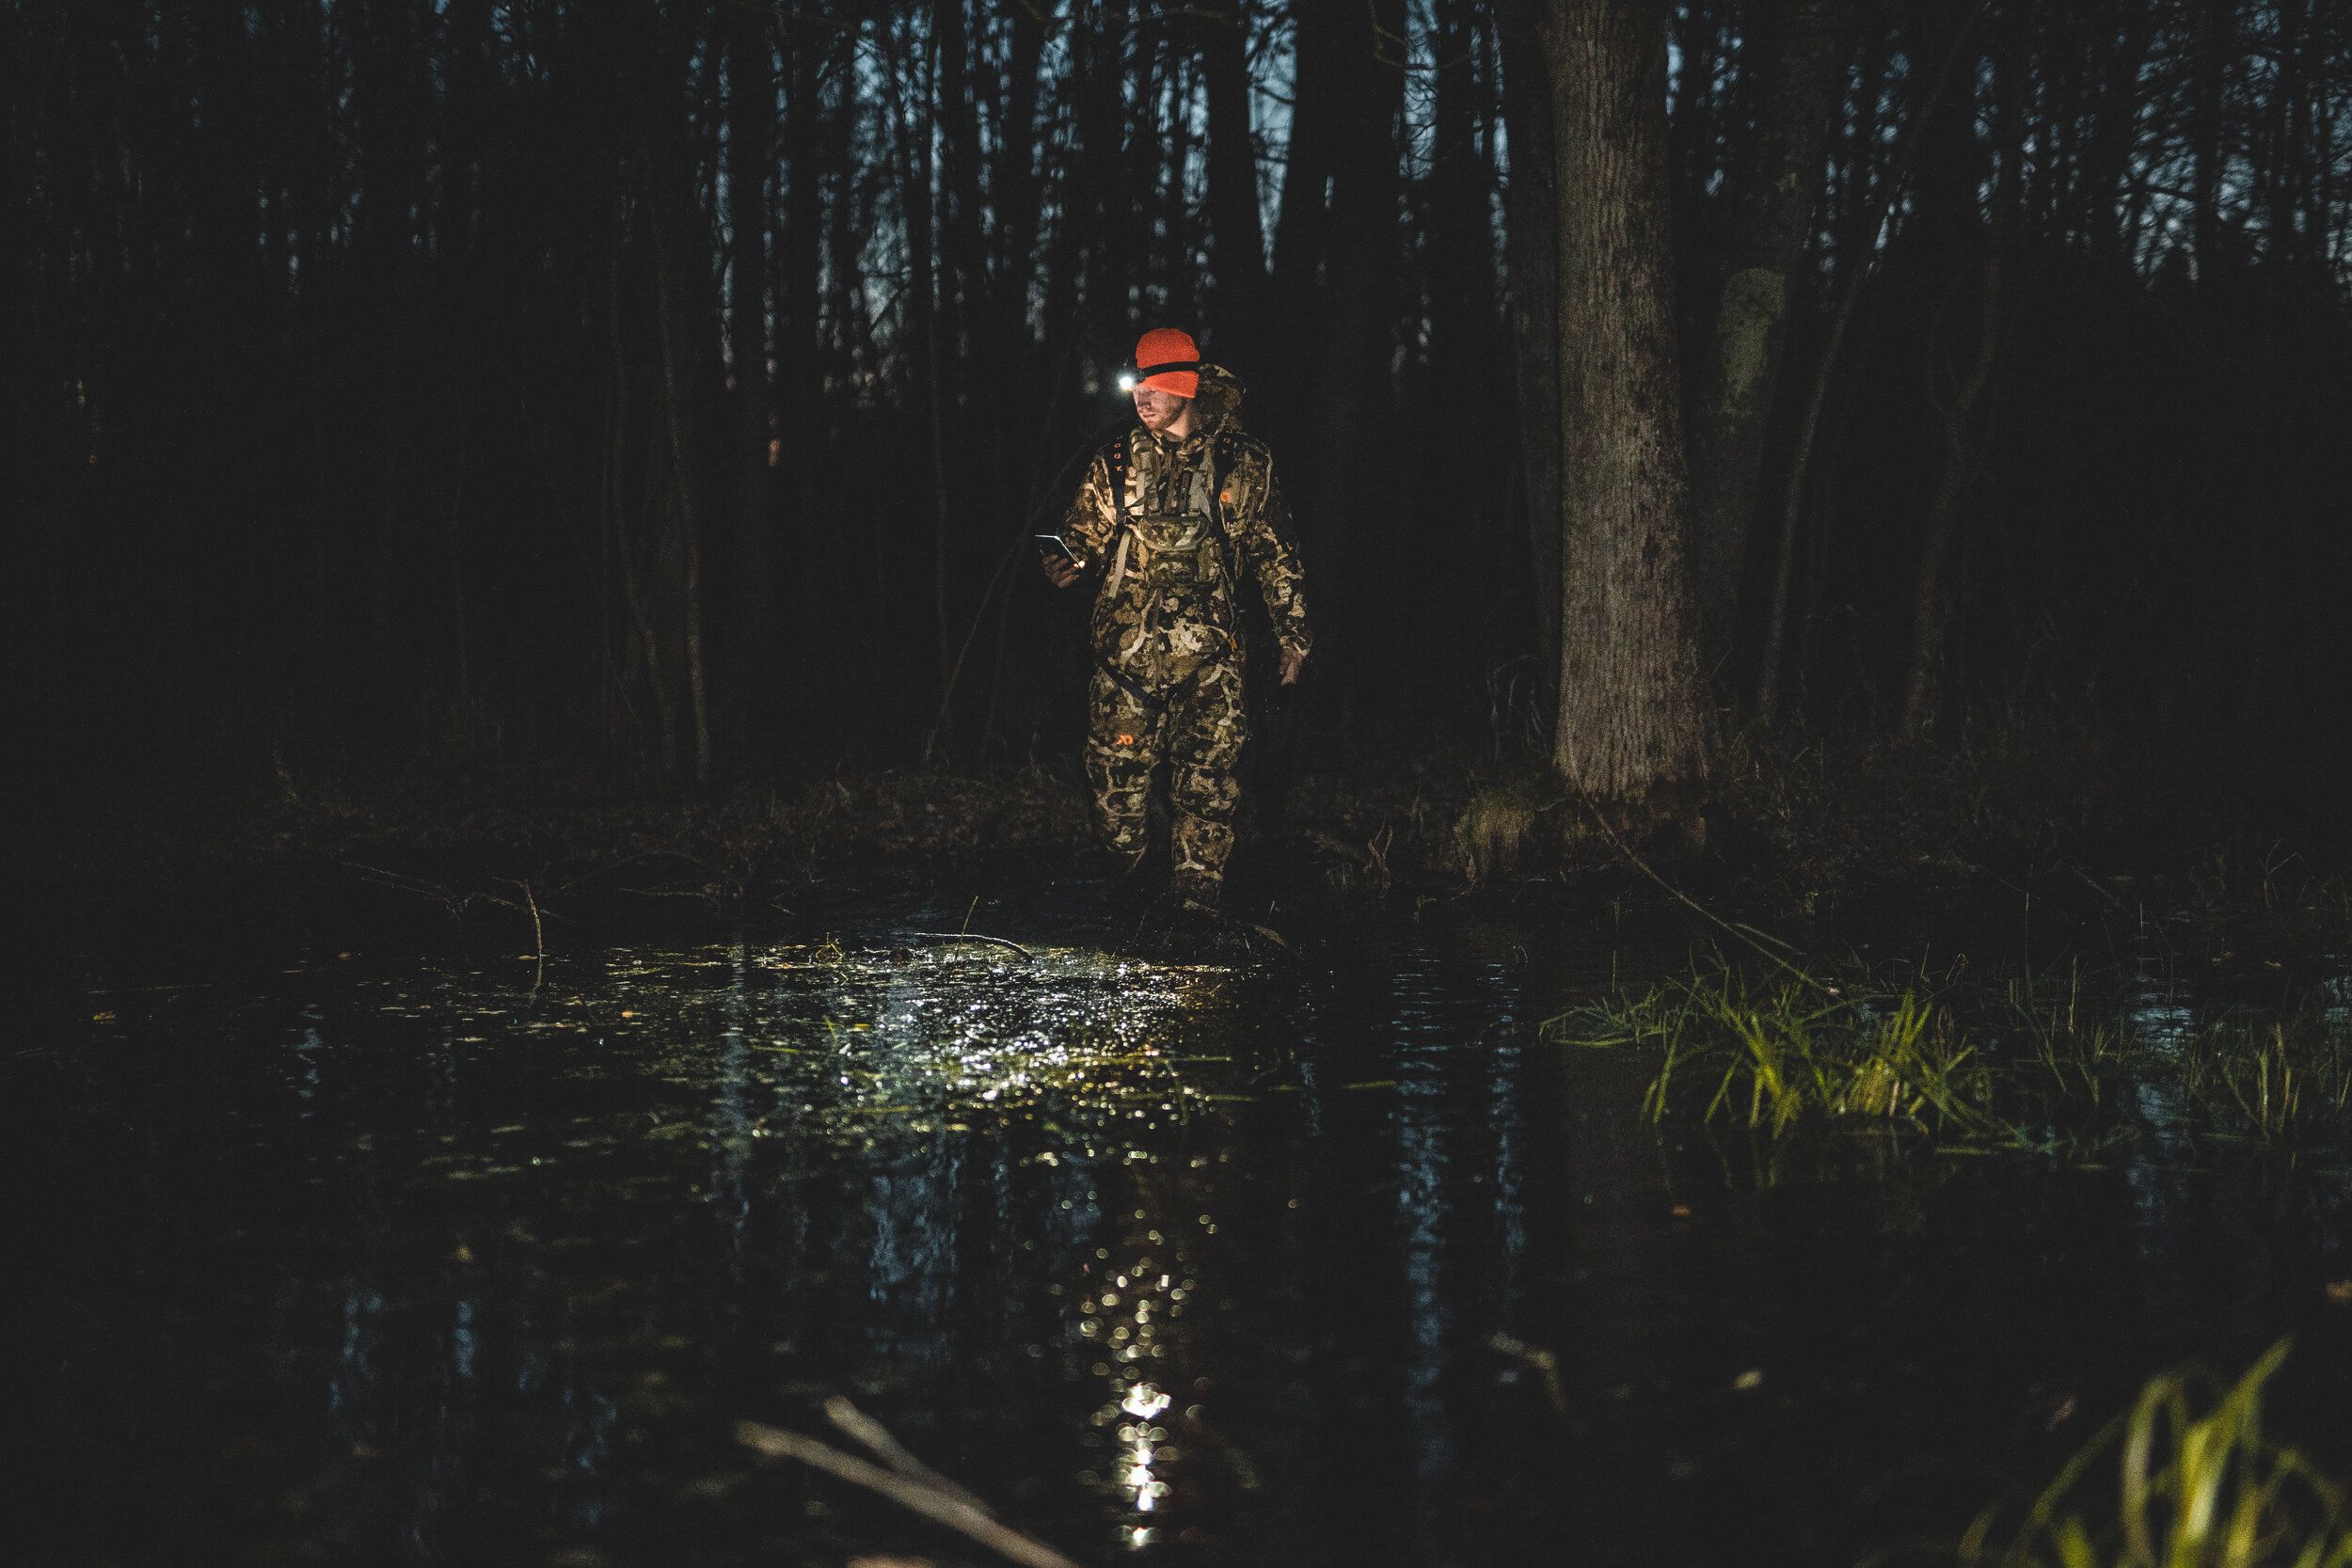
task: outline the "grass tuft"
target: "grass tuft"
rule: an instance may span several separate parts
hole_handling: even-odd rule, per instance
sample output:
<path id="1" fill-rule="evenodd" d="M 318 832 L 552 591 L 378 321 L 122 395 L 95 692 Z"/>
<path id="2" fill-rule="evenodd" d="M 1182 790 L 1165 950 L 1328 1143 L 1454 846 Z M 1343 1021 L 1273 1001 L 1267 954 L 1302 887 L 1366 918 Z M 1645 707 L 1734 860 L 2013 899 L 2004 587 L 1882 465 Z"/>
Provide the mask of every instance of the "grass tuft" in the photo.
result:
<path id="1" fill-rule="evenodd" d="M 2352 1138 L 2352 1013 L 2322 997 L 2297 1008 L 2257 1014 L 2230 1013 L 2152 1032 L 2121 997 L 2093 1000 L 2077 973 L 2060 982 L 1934 983 L 1924 974 L 1885 980 L 1859 970 L 1827 978 L 1791 968 L 1759 979 L 1718 956 L 1646 991 L 1584 1006 L 1547 1022 L 1546 1037 L 1587 1047 L 1654 1047 L 1661 1056 L 1642 1106 L 1651 1121 L 1742 1126 L 1774 1138 L 1795 1132 L 1893 1125 L 1944 1142 L 2082 1153 L 2137 1137 L 2155 1122 L 2280 1147 Z"/>
<path id="2" fill-rule="evenodd" d="M 2148 1382 L 2133 1407 L 2074 1455 L 2020 1517 L 1998 1503 L 1980 1513 L 1954 1553 L 1959 1562 L 2013 1568 L 2352 1568 L 2352 1528 L 2346 1528 L 2344 1491 L 2294 1449 L 2267 1438 L 2262 1426 L 2263 1391 L 2289 1353 L 2282 1339 L 2218 1396 L 2206 1392 L 2206 1379 L 2193 1370 L 2170 1370 Z M 2119 1462 L 2114 1494 L 2097 1479 L 2098 1466 L 2112 1454 Z"/>

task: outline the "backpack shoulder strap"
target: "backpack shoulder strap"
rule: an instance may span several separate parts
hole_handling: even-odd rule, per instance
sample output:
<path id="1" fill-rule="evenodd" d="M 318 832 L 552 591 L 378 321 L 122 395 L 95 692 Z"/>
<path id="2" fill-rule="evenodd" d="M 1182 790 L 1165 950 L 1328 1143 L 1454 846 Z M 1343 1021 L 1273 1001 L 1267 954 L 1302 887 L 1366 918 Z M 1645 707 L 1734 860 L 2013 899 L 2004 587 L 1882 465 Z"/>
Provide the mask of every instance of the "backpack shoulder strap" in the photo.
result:
<path id="1" fill-rule="evenodd" d="M 1130 510 L 1127 496 L 1131 453 L 1128 435 L 1123 433 L 1105 444 L 1102 451 L 1106 467 L 1116 511 L 1122 522 L 1128 517 Z"/>

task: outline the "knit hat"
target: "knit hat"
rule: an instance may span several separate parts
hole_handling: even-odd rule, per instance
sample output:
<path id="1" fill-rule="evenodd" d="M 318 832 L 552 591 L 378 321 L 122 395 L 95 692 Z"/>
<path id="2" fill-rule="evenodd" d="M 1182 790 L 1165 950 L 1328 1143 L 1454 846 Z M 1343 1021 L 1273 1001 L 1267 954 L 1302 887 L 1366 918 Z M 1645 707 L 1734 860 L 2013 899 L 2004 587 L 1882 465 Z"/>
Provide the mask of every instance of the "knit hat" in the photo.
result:
<path id="1" fill-rule="evenodd" d="M 1133 369 L 1121 380 L 1122 387 L 1130 390 L 1137 387 L 1147 387 L 1190 400 L 1198 394 L 1200 359 L 1198 345 L 1190 335 L 1179 329 L 1162 327 L 1144 332 L 1136 346 Z"/>

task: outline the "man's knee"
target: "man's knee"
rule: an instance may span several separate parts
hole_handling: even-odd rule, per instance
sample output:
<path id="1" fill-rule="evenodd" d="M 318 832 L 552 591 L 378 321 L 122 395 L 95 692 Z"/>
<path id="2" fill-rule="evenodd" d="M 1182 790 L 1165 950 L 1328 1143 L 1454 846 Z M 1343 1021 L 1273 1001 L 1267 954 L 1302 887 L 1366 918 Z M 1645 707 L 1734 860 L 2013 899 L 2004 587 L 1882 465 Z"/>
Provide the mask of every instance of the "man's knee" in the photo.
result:
<path id="1" fill-rule="evenodd" d="M 1214 822 L 1230 823 L 1236 814 L 1240 792 L 1239 783 L 1231 764 L 1186 763 L 1174 768 L 1171 783 L 1171 800 L 1181 814 Z"/>

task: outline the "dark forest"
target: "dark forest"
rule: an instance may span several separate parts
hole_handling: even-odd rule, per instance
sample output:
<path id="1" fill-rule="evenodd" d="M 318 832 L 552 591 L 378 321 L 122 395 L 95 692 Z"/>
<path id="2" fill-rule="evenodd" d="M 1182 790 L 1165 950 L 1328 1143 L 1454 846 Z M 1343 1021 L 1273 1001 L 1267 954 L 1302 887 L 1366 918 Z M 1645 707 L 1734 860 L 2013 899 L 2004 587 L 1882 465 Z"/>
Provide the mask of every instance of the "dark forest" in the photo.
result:
<path id="1" fill-rule="evenodd" d="M 43 730 L 87 737 L 80 760 L 247 768 L 274 753 L 396 768 L 566 766 L 691 781 L 739 769 L 1020 762 L 1070 737 L 1076 622 L 1029 567 L 1025 536 L 1057 521 L 1086 453 L 1128 417 L 1111 377 L 1141 327 L 1184 324 L 1250 388 L 1243 419 L 1280 454 L 1326 637 L 1306 722 L 1323 750 L 1544 744 L 1559 710 L 1564 392 L 1582 352 L 1560 332 L 1560 222 L 1593 171 L 1555 167 L 1556 52 L 1536 9 L 1444 0 L 1352 5 L 301 4 L 7 7 L 6 420 Z M 2339 725 L 2352 340 L 2345 292 L 2352 24 L 2325 5 L 2151 1 L 1710 4 L 1675 6 L 1629 91 L 1664 96 L 1659 222 L 1671 253 L 1670 364 L 1681 433 L 1671 473 L 1704 704 L 1738 724 L 1924 738 L 1973 712 L 2039 710 L 2138 736 L 2259 745 Z"/>
<path id="2" fill-rule="evenodd" d="M 2352 1566 L 2352 4 L 2261 0 L 0 0 L 0 468 L 20 643 L 0 1144 L 10 1152 L 22 1445 L 0 1560 L 79 1564 L 347 1562 L 850 1568 L 1826 1563 Z"/>

